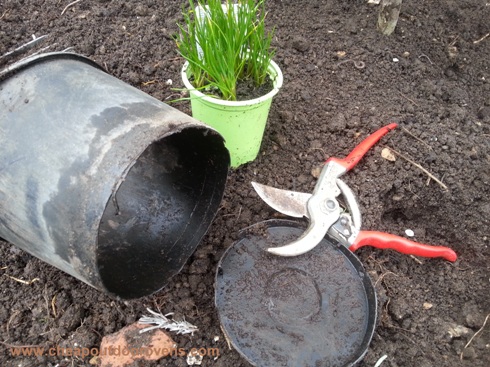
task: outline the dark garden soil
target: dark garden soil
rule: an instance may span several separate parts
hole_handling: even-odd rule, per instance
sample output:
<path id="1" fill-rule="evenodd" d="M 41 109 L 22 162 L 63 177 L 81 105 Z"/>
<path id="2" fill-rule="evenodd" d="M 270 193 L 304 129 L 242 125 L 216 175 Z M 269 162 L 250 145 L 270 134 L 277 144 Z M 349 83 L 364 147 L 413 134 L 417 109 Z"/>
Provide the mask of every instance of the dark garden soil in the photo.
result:
<path id="1" fill-rule="evenodd" d="M 268 25 L 277 29 L 274 44 L 277 49 L 276 62 L 281 66 L 285 80 L 282 90 L 274 100 L 259 159 L 230 173 L 223 203 L 207 235 L 180 274 L 173 278 L 163 290 L 143 299 L 124 302 L 111 298 L 5 242 L 0 244 L 0 322 L 0 366 L 89 366 L 89 358 L 67 357 L 11 357 L 7 346 L 16 345 L 98 347 L 102 337 L 131 324 L 144 314 L 147 307 L 181 315 L 200 328 L 194 336 L 173 336 L 180 347 L 219 347 L 221 354 L 217 359 L 205 357 L 202 366 L 249 366 L 237 352 L 229 348 L 220 327 L 214 303 L 213 285 L 217 261 L 237 237 L 238 230 L 260 221 L 281 216 L 259 199 L 250 185 L 251 180 L 281 188 L 310 192 L 316 181 L 311 172 L 330 156 L 344 156 L 365 136 L 394 120 L 401 126 L 387 136 L 344 178 L 358 196 L 365 229 L 379 230 L 403 236 L 406 229 L 412 229 L 418 242 L 452 247 L 460 256 L 457 262 L 411 257 L 387 250 L 364 248 L 356 252 L 375 283 L 379 300 L 379 323 L 368 352 L 361 366 L 373 366 L 384 355 L 388 356 L 381 367 L 490 366 L 490 320 L 476 337 L 490 311 L 490 272 L 489 229 L 490 207 L 490 37 L 481 39 L 490 32 L 490 6 L 486 0 L 405 1 L 396 31 L 388 38 L 376 32 L 377 9 L 363 0 L 312 0 L 278 1 L 268 1 Z M 70 48 L 102 64 L 111 74 L 165 102 L 179 98 L 182 85 L 179 74 L 183 60 L 178 56 L 173 39 L 184 1 L 150 0 L 132 1 L 82 0 L 62 12 L 71 1 L 2 0 L 0 7 L 0 56 L 33 38 L 46 34 L 50 36 L 31 53 L 51 44 L 50 51 Z M 390 147 L 427 170 L 447 186 L 446 190 L 409 161 L 399 156 L 394 163 L 380 157 L 383 147 Z M 187 366 L 185 358 L 165 358 L 157 362 L 141 362 L 140 366 Z M 190 114 L 189 102 L 179 102 L 173 106 Z M 29 286 L 13 279 L 36 280 Z"/>

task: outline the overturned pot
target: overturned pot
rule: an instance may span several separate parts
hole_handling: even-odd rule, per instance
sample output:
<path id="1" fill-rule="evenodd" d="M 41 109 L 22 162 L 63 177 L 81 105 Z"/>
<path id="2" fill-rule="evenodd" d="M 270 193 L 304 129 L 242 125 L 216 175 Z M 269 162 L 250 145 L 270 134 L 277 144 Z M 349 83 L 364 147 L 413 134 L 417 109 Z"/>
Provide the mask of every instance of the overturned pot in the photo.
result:
<path id="1" fill-rule="evenodd" d="M 78 55 L 66 53 L 50 53 L 21 61 L 0 73 L 0 237 L 96 288 L 125 299 L 148 295 L 162 288 L 183 266 L 209 227 L 217 211 L 223 195 L 229 164 L 229 156 L 221 136 L 209 127 L 111 76 L 95 63 Z"/>

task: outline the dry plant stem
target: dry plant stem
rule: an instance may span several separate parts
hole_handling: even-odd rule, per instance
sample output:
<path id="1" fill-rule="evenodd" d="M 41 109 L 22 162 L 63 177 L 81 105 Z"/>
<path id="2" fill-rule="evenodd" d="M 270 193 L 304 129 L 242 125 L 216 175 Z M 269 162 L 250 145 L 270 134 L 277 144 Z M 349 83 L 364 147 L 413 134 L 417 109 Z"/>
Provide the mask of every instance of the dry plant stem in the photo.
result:
<path id="1" fill-rule="evenodd" d="M 423 265 L 423 262 L 418 259 L 413 255 L 410 255 L 411 258 L 418 263 L 418 264 Z"/>
<path id="2" fill-rule="evenodd" d="M 402 130 L 409 135 L 426 146 L 431 150 L 433 150 L 433 148 L 428 144 L 419 138 L 414 135 L 407 129 L 403 127 L 401 127 Z"/>
<path id="3" fill-rule="evenodd" d="M 16 310 L 10 317 L 8 321 L 6 327 L 6 331 L 9 338 L 10 336 L 9 330 L 10 326 L 10 325 L 15 318 L 15 317 L 21 313 L 19 310 Z"/>
<path id="4" fill-rule="evenodd" d="M 432 66 L 433 64 L 433 63 L 430 58 L 426 55 L 424 54 L 422 54 L 418 57 L 419 59 L 423 57 L 427 58 L 427 59 Z"/>
<path id="5" fill-rule="evenodd" d="M 400 95 L 415 105 L 415 106 L 420 107 L 417 103 L 402 93 L 400 92 L 398 92 Z"/>
<path id="6" fill-rule="evenodd" d="M 0 343 L 4 345 L 9 348 L 35 348 L 42 347 L 44 346 L 39 344 L 37 345 L 19 345 L 11 344 L 4 342 L 0 341 Z"/>
<path id="7" fill-rule="evenodd" d="M 473 44 L 477 44 L 481 42 L 486 39 L 486 38 L 490 36 L 490 33 L 487 33 L 487 34 L 480 38 L 480 39 L 473 41 Z"/>
<path id="8" fill-rule="evenodd" d="M 29 285 L 35 282 L 40 280 L 39 278 L 35 278 L 29 281 L 27 281 L 20 279 L 16 278 L 12 276 L 6 275 L 10 278 L 20 283 L 27 285 Z"/>
<path id="9" fill-rule="evenodd" d="M 418 168 L 426 174 L 432 179 L 436 182 L 446 191 L 448 191 L 448 187 L 433 175 L 419 164 L 410 159 L 392 148 L 388 146 L 389 149 L 394 153 L 400 157 L 404 159 Z"/>
<path id="10" fill-rule="evenodd" d="M 67 9 L 81 1 L 82 0 L 77 0 L 73 1 L 74 2 L 68 4 L 63 10 L 61 13 L 62 16 L 66 11 Z"/>
<path id="11" fill-rule="evenodd" d="M 383 362 L 388 356 L 386 354 L 384 355 L 380 358 L 379 359 L 375 365 L 373 366 L 376 367 L 380 367 Z"/>
<path id="12" fill-rule="evenodd" d="M 484 329 L 489 318 L 490 318 L 490 314 L 489 313 L 486 317 L 482 326 L 470 339 L 466 345 L 464 346 L 463 350 L 460 355 L 460 359 L 462 360 L 463 359 L 464 349 L 466 349 L 472 342 Z"/>
<path id="13" fill-rule="evenodd" d="M 56 306 L 56 295 L 54 295 L 52 299 L 51 303 L 53 314 L 53 315 L 56 319 L 57 315 Z"/>
<path id="14" fill-rule="evenodd" d="M 229 350 L 232 350 L 231 343 L 226 333 L 225 333 L 222 325 L 220 325 L 220 328 L 223 334 L 228 346 Z"/>
<path id="15" fill-rule="evenodd" d="M 398 276 L 394 273 L 390 271 L 383 273 L 376 281 L 374 285 L 375 288 L 379 282 L 382 281 L 385 276 L 390 274 L 395 276 L 396 277 Z"/>

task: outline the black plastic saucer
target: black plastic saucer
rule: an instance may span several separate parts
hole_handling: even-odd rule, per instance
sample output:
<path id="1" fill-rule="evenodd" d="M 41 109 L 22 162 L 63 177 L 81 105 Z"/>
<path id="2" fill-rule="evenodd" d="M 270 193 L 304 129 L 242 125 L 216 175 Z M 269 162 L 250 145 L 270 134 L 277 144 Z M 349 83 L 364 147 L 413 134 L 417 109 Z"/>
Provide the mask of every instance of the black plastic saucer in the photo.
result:
<path id="1" fill-rule="evenodd" d="M 374 332 L 377 303 L 373 285 L 362 264 L 354 254 L 334 241 L 326 238 L 310 252 L 296 257 L 281 257 L 268 253 L 265 249 L 283 245 L 299 237 L 305 229 L 299 222 L 281 220 L 270 220 L 252 226 L 242 231 L 240 239 L 229 248 L 220 260 L 216 277 L 216 304 L 223 329 L 232 344 L 244 358 L 254 366 L 267 367 L 285 366 L 289 367 L 352 366 L 364 357 Z"/>

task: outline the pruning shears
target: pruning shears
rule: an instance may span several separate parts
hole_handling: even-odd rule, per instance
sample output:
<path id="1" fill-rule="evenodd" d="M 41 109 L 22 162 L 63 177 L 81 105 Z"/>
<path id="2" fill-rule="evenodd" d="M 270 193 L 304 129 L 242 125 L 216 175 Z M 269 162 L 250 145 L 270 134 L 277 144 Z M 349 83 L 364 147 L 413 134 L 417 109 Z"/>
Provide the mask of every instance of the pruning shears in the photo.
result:
<path id="1" fill-rule="evenodd" d="M 352 251 L 367 245 L 382 249 L 392 249 L 405 254 L 431 258 L 440 257 L 452 262 L 456 261 L 457 255 L 452 249 L 441 246 L 433 246 L 419 243 L 394 235 L 382 232 L 361 230 L 361 217 L 360 210 L 353 192 L 340 178 L 357 164 L 370 148 L 375 144 L 386 134 L 397 127 L 397 123 L 391 123 L 367 137 L 344 159 L 332 157 L 327 160 L 325 164 L 312 194 L 279 189 L 254 182 L 252 184 L 257 193 L 269 206 L 286 215 L 300 218 L 305 217 L 309 219 L 309 226 L 298 239 L 281 247 L 269 248 L 270 253 L 281 256 L 296 256 L 306 253 L 318 245 L 327 233 Z M 346 208 L 342 207 L 336 199 L 341 193 L 346 203 Z"/>

